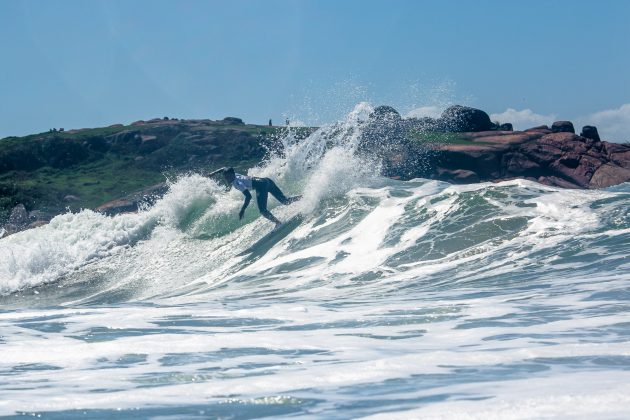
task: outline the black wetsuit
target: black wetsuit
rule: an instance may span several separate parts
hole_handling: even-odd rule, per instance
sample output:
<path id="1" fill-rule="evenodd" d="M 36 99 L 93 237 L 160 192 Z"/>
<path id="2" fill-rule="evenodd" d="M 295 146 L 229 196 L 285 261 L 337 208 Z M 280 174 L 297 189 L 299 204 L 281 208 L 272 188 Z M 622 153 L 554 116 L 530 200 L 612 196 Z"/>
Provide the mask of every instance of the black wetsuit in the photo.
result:
<path id="1" fill-rule="evenodd" d="M 291 199 L 287 198 L 277 186 L 274 181 L 268 178 L 256 178 L 255 176 L 252 180 L 252 186 L 255 191 L 256 189 L 256 200 L 259 210 L 262 215 L 267 216 L 269 212 L 267 208 L 268 195 L 269 193 L 281 203 L 287 205 L 294 201 L 296 197 L 292 197 Z"/>

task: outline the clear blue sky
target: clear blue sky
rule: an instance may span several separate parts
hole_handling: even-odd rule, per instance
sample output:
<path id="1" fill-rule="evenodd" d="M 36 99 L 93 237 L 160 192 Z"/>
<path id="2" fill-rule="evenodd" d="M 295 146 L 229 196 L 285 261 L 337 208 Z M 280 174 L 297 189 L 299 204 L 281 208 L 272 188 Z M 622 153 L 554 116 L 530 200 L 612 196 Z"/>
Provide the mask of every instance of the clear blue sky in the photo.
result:
<path id="1" fill-rule="evenodd" d="M 280 122 L 286 114 L 312 124 L 339 118 L 355 103 L 362 100 L 393 105 L 405 111 L 412 107 L 452 100 L 499 113 L 509 107 L 569 118 L 630 104 L 630 1 L 322 1 L 78 1 L 28 1 L 0 0 L 0 137 L 44 131 L 52 127 L 78 128 L 108 125 L 161 116 L 216 119 L 234 115 L 252 123 Z"/>

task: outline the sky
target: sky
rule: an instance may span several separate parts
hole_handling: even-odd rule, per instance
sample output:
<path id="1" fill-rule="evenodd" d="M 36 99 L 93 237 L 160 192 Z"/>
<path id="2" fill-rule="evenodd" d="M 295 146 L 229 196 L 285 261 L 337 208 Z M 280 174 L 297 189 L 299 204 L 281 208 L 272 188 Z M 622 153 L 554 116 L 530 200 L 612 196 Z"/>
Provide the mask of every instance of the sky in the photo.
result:
<path id="1" fill-rule="evenodd" d="M 157 117 L 220 119 L 227 116 L 236 116 L 251 124 L 282 123 L 286 118 L 315 126 L 343 118 L 358 102 L 393 105 L 404 115 L 435 115 L 450 104 L 458 103 L 483 109 L 499 122 L 513 122 L 518 129 L 560 120 L 573 120 L 578 130 L 584 124 L 596 124 L 603 136 L 616 141 L 630 141 L 630 1 L 443 1 L 366 0 L 164 1 L 0 0 L 0 137 L 30 134 L 56 128 L 95 127 Z"/>

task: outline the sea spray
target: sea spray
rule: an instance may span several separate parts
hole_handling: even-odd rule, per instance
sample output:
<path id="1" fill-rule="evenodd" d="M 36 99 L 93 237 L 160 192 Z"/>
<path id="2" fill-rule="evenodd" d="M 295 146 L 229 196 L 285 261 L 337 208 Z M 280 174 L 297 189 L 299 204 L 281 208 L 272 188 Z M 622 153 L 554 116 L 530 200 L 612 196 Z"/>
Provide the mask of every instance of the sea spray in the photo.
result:
<path id="1" fill-rule="evenodd" d="M 322 127 L 307 138 L 299 141 L 289 130 L 286 136 L 282 138 L 283 152 L 274 154 L 260 166 L 250 170 L 250 174 L 256 176 L 268 176 L 276 179 L 289 193 L 302 194 L 303 198 L 300 203 L 301 212 L 310 213 L 326 198 L 337 197 L 357 186 L 368 185 L 379 178 L 381 164 L 379 155 L 361 155 L 357 153 L 362 137 L 363 127 L 373 109 L 369 103 L 360 103 L 341 121 Z"/>

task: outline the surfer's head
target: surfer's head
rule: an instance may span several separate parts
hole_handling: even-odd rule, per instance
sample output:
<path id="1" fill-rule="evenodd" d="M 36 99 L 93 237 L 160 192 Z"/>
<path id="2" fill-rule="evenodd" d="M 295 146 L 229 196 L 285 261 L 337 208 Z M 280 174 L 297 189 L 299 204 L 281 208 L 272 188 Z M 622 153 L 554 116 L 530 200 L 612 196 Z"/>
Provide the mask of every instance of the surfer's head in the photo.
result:
<path id="1" fill-rule="evenodd" d="M 223 176 L 225 177 L 226 181 L 230 183 L 234 181 L 235 179 L 235 172 L 234 168 L 230 167 L 223 170 Z"/>

